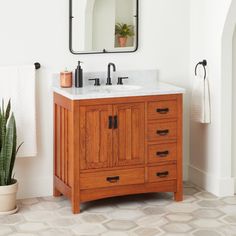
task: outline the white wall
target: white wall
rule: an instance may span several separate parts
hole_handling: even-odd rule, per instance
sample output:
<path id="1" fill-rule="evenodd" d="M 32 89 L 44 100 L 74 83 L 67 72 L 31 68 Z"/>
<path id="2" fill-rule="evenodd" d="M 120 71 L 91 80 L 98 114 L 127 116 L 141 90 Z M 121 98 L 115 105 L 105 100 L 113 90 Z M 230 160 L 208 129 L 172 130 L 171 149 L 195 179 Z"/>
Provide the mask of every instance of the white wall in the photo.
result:
<path id="1" fill-rule="evenodd" d="M 235 94 L 236 88 L 236 30 L 235 28 L 233 39 L 233 72 L 232 91 L 232 129 L 232 172 L 233 176 L 235 179 L 235 185 L 234 190 L 236 194 L 236 144 L 235 146 L 236 140 L 236 102 L 236 92 Z"/>
<path id="2" fill-rule="evenodd" d="M 212 117 L 212 123 L 209 125 L 202 125 L 191 122 L 191 138 L 190 179 L 195 183 L 201 186 L 209 191 L 221 196 L 232 194 L 233 184 L 231 176 L 231 135 L 230 130 L 231 126 L 231 115 L 227 112 L 226 108 L 230 107 L 231 103 L 230 99 L 231 90 L 224 91 L 231 69 L 224 70 L 222 64 L 225 63 L 224 56 L 224 51 L 222 47 L 224 40 L 226 21 L 232 0 L 191 0 L 191 36 L 190 40 L 191 44 L 190 48 L 191 66 L 190 66 L 192 75 L 197 62 L 204 59 L 208 59 L 208 74 L 210 82 Z M 232 45 L 232 36 L 227 43 Z M 225 79 L 223 74 L 227 74 Z"/>
<path id="3" fill-rule="evenodd" d="M 68 1 L 46 0 L 37 1 L 35 0 L 9 0 L 0 2 L 0 65 L 10 65 L 31 63 L 39 61 L 43 67 L 38 71 L 37 86 L 38 143 L 39 151 L 37 158 L 20 159 L 16 162 L 16 176 L 20 182 L 19 197 L 41 196 L 52 194 L 53 147 L 53 141 L 52 128 L 53 130 L 51 79 L 51 73 L 57 71 L 63 70 L 66 66 L 70 69 L 75 69 L 78 60 L 83 60 L 84 71 L 101 71 L 105 70 L 108 62 L 115 62 L 118 70 L 141 69 L 158 69 L 160 72 L 160 79 L 186 88 L 190 88 L 189 81 L 189 0 L 175 1 L 177 0 L 141 0 L 140 8 L 141 12 L 140 17 L 140 46 L 138 52 L 130 54 L 116 54 L 75 56 L 70 53 L 68 49 Z M 189 146 L 188 113 L 188 92 L 185 97 L 185 117 L 184 124 L 185 128 L 184 133 L 185 179 L 187 175 L 186 171 L 188 163 Z"/>

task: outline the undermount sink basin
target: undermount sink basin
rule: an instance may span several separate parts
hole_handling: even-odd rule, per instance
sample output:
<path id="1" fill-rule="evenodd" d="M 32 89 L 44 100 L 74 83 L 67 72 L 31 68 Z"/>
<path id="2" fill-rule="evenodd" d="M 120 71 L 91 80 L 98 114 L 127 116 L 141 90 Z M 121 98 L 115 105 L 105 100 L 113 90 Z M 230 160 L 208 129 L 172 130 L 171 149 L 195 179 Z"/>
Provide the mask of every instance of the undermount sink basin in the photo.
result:
<path id="1" fill-rule="evenodd" d="M 141 86 L 131 85 L 114 85 L 109 88 L 109 89 L 117 91 L 128 91 L 141 89 Z"/>
<path id="2" fill-rule="evenodd" d="M 137 90 L 141 89 L 141 86 L 131 85 L 112 85 L 110 86 L 100 86 L 88 88 L 88 92 L 93 93 L 106 93 L 119 92 L 123 92 L 128 91 Z"/>

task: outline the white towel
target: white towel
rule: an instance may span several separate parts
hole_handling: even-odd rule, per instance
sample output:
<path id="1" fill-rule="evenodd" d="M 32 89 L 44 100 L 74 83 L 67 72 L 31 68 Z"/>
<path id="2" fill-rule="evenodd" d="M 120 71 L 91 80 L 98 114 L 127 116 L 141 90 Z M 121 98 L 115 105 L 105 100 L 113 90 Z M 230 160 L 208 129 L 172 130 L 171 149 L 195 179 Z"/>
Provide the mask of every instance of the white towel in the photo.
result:
<path id="1" fill-rule="evenodd" d="M 8 101 L 11 98 L 12 110 L 15 116 L 17 129 L 17 141 L 18 145 L 22 142 L 24 142 L 19 151 L 17 157 L 32 157 L 37 155 L 36 132 L 36 110 L 35 87 L 35 69 L 34 65 L 31 66 L 0 67 L 0 99 L 5 99 L 5 108 Z"/>
<path id="2" fill-rule="evenodd" d="M 200 76 L 195 76 L 193 86 L 191 102 L 191 117 L 193 121 L 205 124 L 207 124 L 211 123 L 211 109 L 210 94 L 210 90 L 208 77 L 207 76 L 204 80 L 204 77 L 199 75 Z"/>

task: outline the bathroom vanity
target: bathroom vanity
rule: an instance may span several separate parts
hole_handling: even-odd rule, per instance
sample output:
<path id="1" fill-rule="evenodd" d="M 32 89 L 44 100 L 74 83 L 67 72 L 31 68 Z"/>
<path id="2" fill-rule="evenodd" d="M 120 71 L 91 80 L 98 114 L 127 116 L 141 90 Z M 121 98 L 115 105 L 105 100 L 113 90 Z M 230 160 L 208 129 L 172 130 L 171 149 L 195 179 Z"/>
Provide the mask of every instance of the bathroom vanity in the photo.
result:
<path id="1" fill-rule="evenodd" d="M 91 86 L 81 89 L 62 89 L 54 86 L 54 196 L 66 195 L 71 200 L 73 213 L 80 213 L 80 203 L 109 197 L 150 192 L 173 192 L 176 201 L 181 201 L 183 196 L 182 175 L 182 99 L 183 89 L 168 84 L 158 83 L 154 86 L 135 88 L 131 86 L 117 87 L 119 86 L 109 87 L 103 86 L 96 88 Z"/>

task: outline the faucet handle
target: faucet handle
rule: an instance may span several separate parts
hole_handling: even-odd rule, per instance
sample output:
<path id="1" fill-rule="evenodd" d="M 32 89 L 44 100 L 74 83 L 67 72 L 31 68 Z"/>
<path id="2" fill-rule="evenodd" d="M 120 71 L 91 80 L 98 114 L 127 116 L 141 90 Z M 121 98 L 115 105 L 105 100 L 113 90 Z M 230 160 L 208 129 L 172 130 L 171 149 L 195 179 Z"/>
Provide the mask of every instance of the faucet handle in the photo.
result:
<path id="1" fill-rule="evenodd" d="M 89 79 L 89 81 L 95 81 L 94 86 L 100 86 L 101 84 L 100 83 L 100 79 L 98 78 L 94 78 L 96 79 Z"/>
<path id="2" fill-rule="evenodd" d="M 130 77 L 118 77 L 118 81 L 117 85 L 123 85 L 123 79 L 128 79 Z"/>

